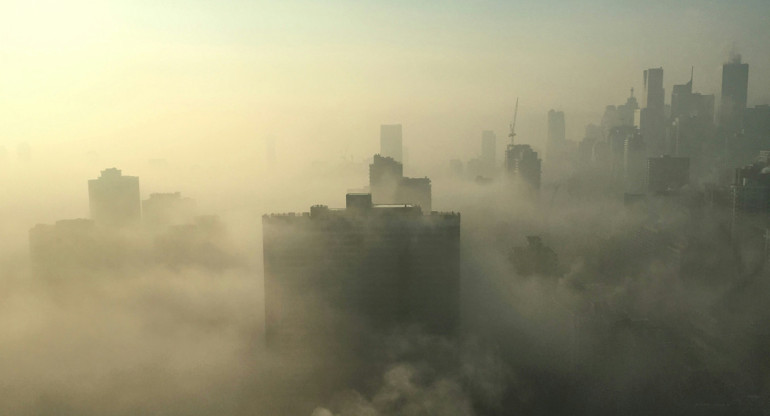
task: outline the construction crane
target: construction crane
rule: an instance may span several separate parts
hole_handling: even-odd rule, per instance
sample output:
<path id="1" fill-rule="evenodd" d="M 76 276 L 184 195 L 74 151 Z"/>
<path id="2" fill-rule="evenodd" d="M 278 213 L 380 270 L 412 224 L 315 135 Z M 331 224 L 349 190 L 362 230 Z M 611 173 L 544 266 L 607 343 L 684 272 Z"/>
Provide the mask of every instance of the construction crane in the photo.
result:
<path id="1" fill-rule="evenodd" d="M 517 115 L 518 109 L 518 98 L 517 96 L 516 102 L 513 120 L 512 124 L 510 124 L 510 132 L 508 136 L 512 139 L 510 144 L 513 145 L 514 144 L 515 136 L 516 136 L 515 129 Z"/>

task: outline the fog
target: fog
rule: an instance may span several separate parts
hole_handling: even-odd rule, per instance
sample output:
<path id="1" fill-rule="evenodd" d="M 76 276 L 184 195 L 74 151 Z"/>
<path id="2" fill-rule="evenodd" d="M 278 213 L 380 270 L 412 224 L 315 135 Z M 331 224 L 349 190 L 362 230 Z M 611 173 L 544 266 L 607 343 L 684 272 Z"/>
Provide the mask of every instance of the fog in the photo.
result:
<path id="1" fill-rule="evenodd" d="M 601 1 L 560 6 L 535 2 L 405 3 L 350 2 L 274 4 L 265 2 L 78 2 L 9 2 L 0 5 L 0 126 L 0 415 L 304 415 L 308 416 L 646 414 L 764 414 L 770 406 L 768 247 L 770 180 L 766 181 L 770 135 L 765 104 L 770 103 L 769 6 L 763 2 L 650 2 L 638 7 Z M 432 211 L 410 219 L 411 196 L 391 195 L 373 220 L 354 210 L 346 193 L 378 193 L 369 173 L 374 155 L 388 150 L 380 141 L 380 125 L 403 126 L 403 173 L 393 181 L 427 177 Z M 194 213 L 173 212 L 162 225 L 150 225 L 147 205 L 135 223 L 113 227 L 102 220 L 88 185 L 111 167 L 137 179 L 141 202 L 159 194 L 193 199 Z M 725 116 L 736 95 L 725 89 L 723 64 L 738 53 L 747 64 L 748 96 L 734 119 Z M 672 159 L 687 159 L 684 176 L 674 167 L 660 175 L 665 186 L 655 189 L 653 144 L 661 142 Z M 691 104 L 677 119 L 671 91 L 691 79 L 690 93 L 714 94 L 712 105 Z M 661 106 L 649 102 L 643 70 L 665 68 Z M 631 122 L 613 120 L 605 109 L 628 101 L 632 87 L 639 104 Z M 565 136 L 551 141 L 550 109 L 565 111 Z M 456 262 L 458 292 L 455 300 L 451 272 L 438 282 L 419 279 Z M 481 142 L 484 129 L 497 135 L 491 162 Z M 271 214 L 298 213 L 274 220 L 294 224 L 270 235 Z M 459 238 L 453 241 L 450 213 L 460 214 Z M 359 227 L 365 239 L 328 231 Z M 537 184 L 526 173 L 531 161 L 537 160 Z M 513 117 L 518 148 L 508 147 Z M 740 196 L 749 184 L 762 197 Z M 347 210 L 312 213 L 318 205 Z M 394 256 L 388 249 L 393 240 L 404 244 Z M 327 221 L 317 229 L 296 224 Z"/>

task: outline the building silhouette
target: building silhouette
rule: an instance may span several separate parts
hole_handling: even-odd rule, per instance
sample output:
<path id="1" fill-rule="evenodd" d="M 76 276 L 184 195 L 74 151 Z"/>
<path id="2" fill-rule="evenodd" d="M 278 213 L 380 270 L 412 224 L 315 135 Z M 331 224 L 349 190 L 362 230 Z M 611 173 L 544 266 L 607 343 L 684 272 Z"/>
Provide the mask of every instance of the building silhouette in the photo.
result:
<path id="1" fill-rule="evenodd" d="M 139 179 L 133 176 L 123 176 L 121 170 L 114 168 L 102 170 L 100 178 L 88 180 L 89 202 L 91 218 L 99 225 L 118 227 L 129 226 L 138 224 L 141 218 Z"/>
<path id="2" fill-rule="evenodd" d="M 494 167 L 496 163 L 496 136 L 494 132 L 490 130 L 485 130 L 482 132 L 481 147 L 481 155 L 480 160 L 486 165 Z"/>
<path id="3" fill-rule="evenodd" d="M 731 60 L 723 65 L 720 104 L 720 124 L 724 127 L 731 131 L 736 130 L 740 128 L 743 111 L 746 107 L 747 103 L 748 79 L 749 65 L 741 62 L 741 55 L 734 55 Z"/>
<path id="4" fill-rule="evenodd" d="M 732 193 L 730 226 L 733 246 L 737 248 L 742 257 L 741 261 L 743 266 L 752 269 L 764 266 L 767 260 L 768 233 L 770 229 L 770 168 L 764 163 L 756 163 L 736 169 L 733 184 L 731 188 Z"/>
<path id="5" fill-rule="evenodd" d="M 557 158 L 566 139 L 565 119 L 563 111 L 558 111 L 551 109 L 548 113 L 547 136 L 547 156 L 549 160 L 553 160 Z"/>
<path id="6" fill-rule="evenodd" d="M 369 167 L 369 177 L 370 191 L 375 204 L 408 204 L 420 206 L 425 212 L 430 212 L 432 208 L 432 190 L 430 178 L 409 178 L 403 176 L 403 165 L 392 158 L 376 154 L 373 159 L 373 163 Z"/>
<path id="7" fill-rule="evenodd" d="M 638 128 L 632 127 L 625 127 L 627 130 L 624 142 L 624 193 L 635 195 L 643 194 L 645 186 L 647 169 L 646 150 L 644 142 Z"/>
<path id="8" fill-rule="evenodd" d="M 107 270 L 114 271 L 130 263 L 142 263 L 137 246 L 134 241 L 130 241 L 113 228 L 100 226 L 92 220 L 86 219 L 67 219 L 58 221 L 54 224 L 38 224 L 29 230 L 29 245 L 31 262 L 39 276 L 59 278 L 73 275 L 71 273 L 99 270 Z"/>
<path id="9" fill-rule="evenodd" d="M 345 209 L 331 209 L 325 206 L 312 206 L 309 213 L 263 215 L 263 235 L 267 342 L 276 347 L 298 345 L 346 330 L 334 317 L 342 316 L 355 320 L 376 331 L 387 331 L 405 325 L 418 325 L 429 333 L 447 336 L 457 335 L 460 312 L 460 215 L 455 213 L 433 213 L 425 215 L 419 207 L 410 205 L 374 205 L 370 194 L 347 194 Z"/>
<path id="10" fill-rule="evenodd" d="M 400 163 L 403 163 L 402 124 L 393 124 L 391 125 L 381 125 L 380 130 L 380 154 L 385 157 L 389 157 Z"/>
<path id="11" fill-rule="evenodd" d="M 541 177 L 541 160 L 538 156 L 538 153 L 533 150 L 530 145 L 524 144 L 508 144 L 506 151 L 505 168 L 509 178 L 516 178 L 529 187 L 529 189 L 536 191 L 540 189 Z"/>
<path id="12" fill-rule="evenodd" d="M 640 118 L 640 128 L 649 152 L 653 156 L 657 156 L 669 153 L 666 138 L 665 111 L 665 91 L 663 87 L 663 68 L 653 68 L 644 71 L 644 85 L 646 105 L 641 111 Z"/>
<path id="13" fill-rule="evenodd" d="M 668 156 L 666 155 L 648 158 L 647 173 L 647 183 L 648 191 L 655 194 L 663 194 L 677 191 L 689 183 L 690 178 L 689 176 L 690 162 L 689 158 Z"/>

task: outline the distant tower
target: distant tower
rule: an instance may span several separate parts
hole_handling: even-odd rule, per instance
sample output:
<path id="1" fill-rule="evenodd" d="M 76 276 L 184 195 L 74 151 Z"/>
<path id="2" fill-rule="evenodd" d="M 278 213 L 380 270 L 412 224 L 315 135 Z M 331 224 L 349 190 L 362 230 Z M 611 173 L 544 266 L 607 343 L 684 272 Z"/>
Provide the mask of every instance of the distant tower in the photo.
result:
<path id="1" fill-rule="evenodd" d="M 748 76 L 749 66 L 747 63 L 741 63 L 741 55 L 734 54 L 729 62 L 723 65 L 721 94 L 720 107 L 720 124 L 731 129 L 735 129 L 739 128 L 742 115 L 747 105 Z"/>
<path id="2" fill-rule="evenodd" d="M 403 165 L 391 157 L 386 157 L 376 154 L 373 158 L 373 162 L 369 167 L 369 184 L 374 204 L 382 204 L 395 203 L 398 192 L 403 176 Z"/>
<path id="3" fill-rule="evenodd" d="M 688 83 L 673 86 L 671 101 L 671 119 L 674 119 L 680 116 L 688 115 L 692 109 L 693 77 L 693 73 L 691 69 L 691 77 Z"/>
<path id="4" fill-rule="evenodd" d="M 402 163 L 403 161 L 402 144 L 402 124 L 394 124 L 392 125 L 381 125 L 380 132 L 380 154 L 385 157 L 391 157 L 396 161 Z"/>
<path id="5" fill-rule="evenodd" d="M 529 145 L 523 144 L 516 145 L 512 144 L 507 146 L 506 155 L 506 171 L 510 177 L 519 179 L 531 189 L 536 191 L 540 189 L 541 177 L 541 160 L 538 156 L 538 153 L 532 149 Z"/>
<path id="6" fill-rule="evenodd" d="M 640 125 L 643 138 L 648 145 L 648 149 L 652 155 L 661 155 L 667 153 L 665 117 L 665 107 L 664 98 L 665 92 L 663 86 L 663 68 L 653 68 L 644 71 L 644 82 L 646 106 L 641 112 L 641 116 Z"/>
<path id="7" fill-rule="evenodd" d="M 635 126 L 635 119 L 636 113 L 639 108 L 638 102 L 634 96 L 634 90 L 632 87 L 630 90 L 630 95 L 625 104 L 617 106 L 616 113 L 617 118 L 617 122 L 619 126 Z"/>
<path id="8" fill-rule="evenodd" d="M 91 218 L 98 224 L 117 227 L 138 224 L 141 216 L 139 182 L 138 177 L 130 176 L 123 176 L 121 170 L 114 168 L 102 170 L 100 178 L 88 180 L 89 200 Z"/>
<path id="9" fill-rule="evenodd" d="M 565 121 L 564 112 L 551 109 L 548 113 L 548 124 L 547 128 L 548 133 L 547 140 L 547 156 L 549 160 L 554 160 L 566 139 L 565 126 Z"/>
<path id="10" fill-rule="evenodd" d="M 481 159 L 485 164 L 494 166 L 496 162 L 496 136 L 494 132 L 489 130 L 482 131 L 481 152 Z"/>

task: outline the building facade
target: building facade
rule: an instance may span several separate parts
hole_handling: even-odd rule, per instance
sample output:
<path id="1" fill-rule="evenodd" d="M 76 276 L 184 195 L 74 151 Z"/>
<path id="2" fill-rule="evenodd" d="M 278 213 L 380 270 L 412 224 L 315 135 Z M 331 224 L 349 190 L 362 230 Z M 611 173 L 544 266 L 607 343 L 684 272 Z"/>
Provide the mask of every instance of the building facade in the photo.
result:
<path id="1" fill-rule="evenodd" d="M 345 209 L 331 209 L 325 206 L 313 206 L 309 213 L 263 215 L 263 237 L 267 342 L 276 347 L 299 345 L 313 339 L 322 339 L 331 334 L 352 337 L 345 330 L 355 321 L 374 331 L 388 331 L 401 326 L 416 325 L 429 333 L 451 337 L 457 334 L 460 314 L 460 215 L 456 213 L 433 213 L 424 215 L 419 207 L 407 205 L 374 205 L 370 194 L 347 194 Z"/>

